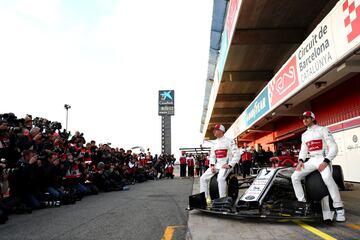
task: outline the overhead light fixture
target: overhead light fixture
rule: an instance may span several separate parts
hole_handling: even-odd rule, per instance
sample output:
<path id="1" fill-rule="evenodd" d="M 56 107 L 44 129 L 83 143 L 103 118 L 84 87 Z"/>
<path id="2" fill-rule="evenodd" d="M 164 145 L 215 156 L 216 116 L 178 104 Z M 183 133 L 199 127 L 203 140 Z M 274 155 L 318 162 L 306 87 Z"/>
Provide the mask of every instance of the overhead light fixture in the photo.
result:
<path id="1" fill-rule="evenodd" d="M 339 72 L 346 68 L 346 63 L 343 63 L 335 69 L 337 70 L 335 71 Z"/>
<path id="2" fill-rule="evenodd" d="M 234 80 L 232 78 L 232 74 L 230 72 L 229 77 L 229 81 L 230 81 Z"/>
<path id="3" fill-rule="evenodd" d="M 320 82 L 315 82 L 314 84 L 316 89 L 317 88 L 318 90 L 318 88 L 325 87 L 327 84 L 327 82 L 323 81 L 318 81 Z"/>

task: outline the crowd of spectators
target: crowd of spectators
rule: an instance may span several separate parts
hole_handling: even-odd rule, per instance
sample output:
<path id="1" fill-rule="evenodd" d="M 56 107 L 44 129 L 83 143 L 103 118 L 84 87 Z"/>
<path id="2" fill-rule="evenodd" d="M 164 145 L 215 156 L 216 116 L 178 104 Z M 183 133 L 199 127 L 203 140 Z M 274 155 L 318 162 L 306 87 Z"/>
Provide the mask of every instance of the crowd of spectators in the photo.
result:
<path id="1" fill-rule="evenodd" d="M 77 131 L 73 136 L 68 132 L 64 130 L 59 122 L 52 122 L 42 118 L 34 118 L 30 115 L 20 119 L 11 113 L 0 114 L 0 223 L 6 223 L 9 214 L 16 213 L 31 213 L 34 209 L 72 204 L 86 196 L 103 192 L 128 190 L 130 185 L 148 180 L 154 180 L 165 177 L 173 179 L 173 166 L 175 159 L 172 155 L 163 154 L 152 156 L 150 152 L 136 154 L 129 150 L 112 147 L 110 143 L 104 144 L 98 144 L 93 140 L 86 142 L 84 135 Z"/>

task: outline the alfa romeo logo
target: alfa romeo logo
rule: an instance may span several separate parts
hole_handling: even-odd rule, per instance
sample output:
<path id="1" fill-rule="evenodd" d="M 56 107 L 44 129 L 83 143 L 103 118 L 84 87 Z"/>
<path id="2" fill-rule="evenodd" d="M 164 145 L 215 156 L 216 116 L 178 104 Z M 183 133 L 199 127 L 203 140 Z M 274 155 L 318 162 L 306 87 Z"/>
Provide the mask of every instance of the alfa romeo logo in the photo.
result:
<path id="1" fill-rule="evenodd" d="M 358 139 L 357 135 L 353 135 L 352 139 L 355 144 L 358 140 Z"/>

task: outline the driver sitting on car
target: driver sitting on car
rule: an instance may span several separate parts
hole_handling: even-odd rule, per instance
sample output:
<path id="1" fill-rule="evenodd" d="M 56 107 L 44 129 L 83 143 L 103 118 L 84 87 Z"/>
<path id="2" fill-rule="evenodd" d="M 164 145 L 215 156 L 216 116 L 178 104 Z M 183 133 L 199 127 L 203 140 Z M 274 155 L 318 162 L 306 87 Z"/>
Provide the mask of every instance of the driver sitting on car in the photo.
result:
<path id="1" fill-rule="evenodd" d="M 213 133 L 216 138 L 215 142 L 211 149 L 210 156 L 210 166 L 200 178 L 200 192 L 205 192 L 206 199 L 208 204 L 211 203 L 208 189 L 210 180 L 218 171 L 218 175 L 217 177 L 219 193 L 220 198 L 226 197 L 226 192 L 227 186 L 226 179 L 228 175 L 232 170 L 232 169 L 239 160 L 239 152 L 236 145 L 233 140 L 229 139 L 224 136 L 225 131 L 225 127 L 220 124 L 216 124 L 213 130 Z"/>
<path id="2" fill-rule="evenodd" d="M 333 202 L 333 206 L 336 211 L 336 221 L 341 222 L 345 222 L 345 213 L 338 188 L 332 176 L 331 166 L 331 162 L 337 154 L 338 148 L 330 131 L 325 127 L 317 125 L 314 113 L 310 111 L 307 111 L 302 114 L 303 122 L 307 129 L 302 135 L 302 141 L 298 164 L 294 172 L 291 177 L 294 190 L 299 203 L 298 210 L 302 210 L 306 208 L 306 201 L 303 188 L 302 189 L 301 180 L 306 176 L 312 172 L 317 170 L 319 171 L 324 182 L 327 187 Z M 329 196 L 325 196 L 321 201 L 324 222 L 328 222 L 333 220 L 334 212 L 330 212 L 329 200 Z M 309 154 L 309 161 L 304 161 Z"/>

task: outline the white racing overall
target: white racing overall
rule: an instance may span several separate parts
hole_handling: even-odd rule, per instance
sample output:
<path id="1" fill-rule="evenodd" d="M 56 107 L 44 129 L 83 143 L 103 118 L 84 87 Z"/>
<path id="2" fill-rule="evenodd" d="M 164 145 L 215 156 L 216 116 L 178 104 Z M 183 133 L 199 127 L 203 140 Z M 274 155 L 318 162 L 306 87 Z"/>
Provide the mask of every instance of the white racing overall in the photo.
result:
<path id="1" fill-rule="evenodd" d="M 218 174 L 217 178 L 220 198 L 222 197 L 226 197 L 227 191 L 227 186 L 226 179 L 228 175 L 233 169 L 225 169 L 221 167 L 225 164 L 229 164 L 233 168 L 240 158 L 238 149 L 235 142 L 223 136 L 223 137 L 216 139 L 215 143 L 212 147 L 210 155 L 210 166 L 215 165 L 216 171 Z M 205 195 L 208 199 L 209 195 L 209 182 L 211 178 L 215 173 L 212 174 L 211 167 L 209 167 L 201 177 L 200 180 L 200 192 L 205 192 Z"/>
<path id="2" fill-rule="evenodd" d="M 292 175 L 292 182 L 297 199 L 301 202 L 306 202 L 304 191 L 301 185 L 301 180 L 306 176 L 312 172 L 318 170 L 319 165 L 323 162 L 325 158 L 329 159 L 331 161 L 336 157 L 338 149 L 337 145 L 330 131 L 325 127 L 315 125 L 311 125 L 304 134 L 303 132 L 301 149 L 299 155 L 299 159 L 305 160 L 309 154 L 310 159 L 304 163 L 304 167 L 299 171 L 295 171 Z M 334 208 L 339 208 L 343 206 L 338 188 L 332 176 L 331 164 L 329 164 L 321 173 L 322 178 L 329 191 L 331 197 L 333 201 Z M 332 215 L 329 204 L 329 197 L 325 196 L 321 201 L 323 215 L 323 219 L 331 219 Z"/>

